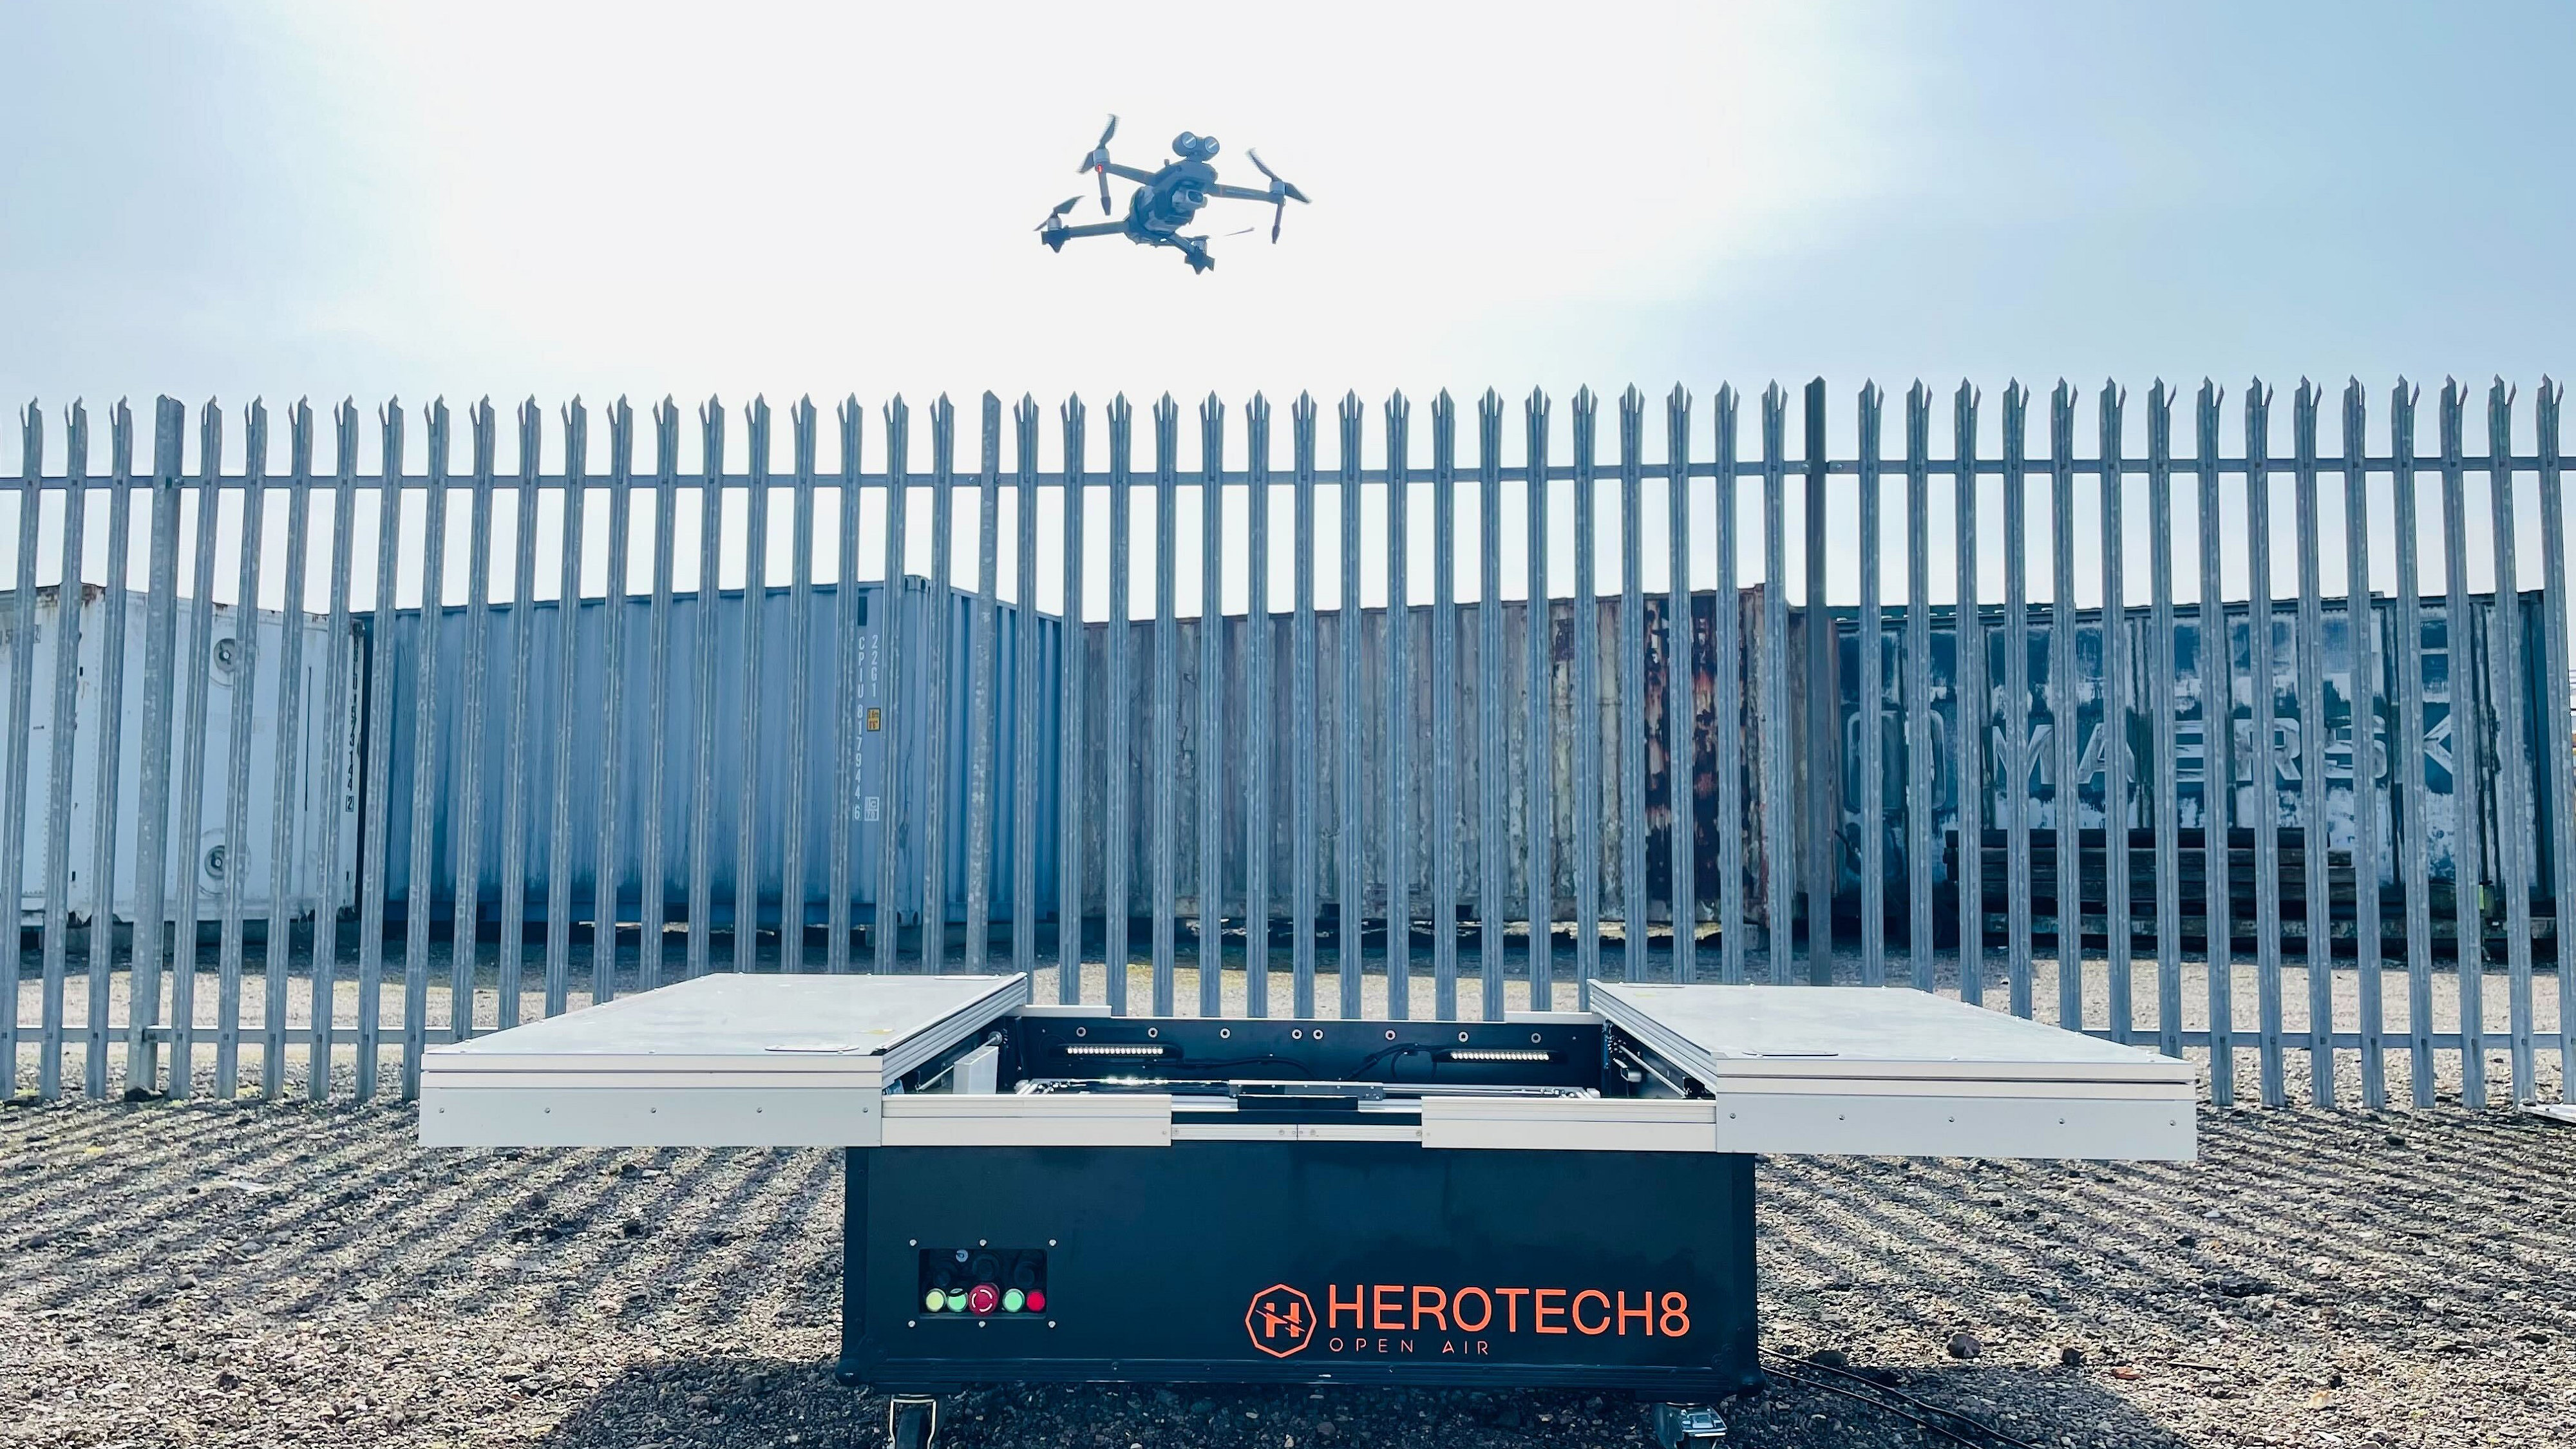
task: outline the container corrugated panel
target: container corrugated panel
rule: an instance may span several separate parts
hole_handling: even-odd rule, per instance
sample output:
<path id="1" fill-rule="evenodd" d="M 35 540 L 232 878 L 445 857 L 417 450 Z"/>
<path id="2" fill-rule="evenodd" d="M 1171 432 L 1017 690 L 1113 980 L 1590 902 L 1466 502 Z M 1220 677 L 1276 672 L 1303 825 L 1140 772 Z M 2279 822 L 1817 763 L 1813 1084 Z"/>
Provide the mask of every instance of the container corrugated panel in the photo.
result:
<path id="1" fill-rule="evenodd" d="M 789 829 L 805 832 L 801 919 L 812 925 L 828 920 L 831 831 L 852 831 L 851 890 L 859 919 L 872 919 L 884 832 L 885 700 L 881 668 L 886 586 L 859 585 L 857 776 L 845 820 L 834 811 L 836 749 L 838 667 L 833 586 L 816 585 L 805 639 L 794 639 L 789 590 L 673 597 L 667 627 L 674 646 L 660 699 L 652 698 L 651 599 L 580 600 L 572 667 L 577 670 L 570 836 L 573 919 L 594 921 L 601 750 L 619 750 L 618 920 L 642 917 L 641 812 L 659 809 L 665 842 L 661 896 L 666 920 L 683 920 L 690 881 L 692 801 L 697 770 L 714 771 L 712 867 L 715 926 L 735 921 L 738 810 L 745 791 L 754 793 L 759 822 L 758 924 L 768 928 L 797 913 L 784 909 L 783 842 Z M 456 708 L 472 615 L 462 606 L 441 610 L 426 645 L 421 611 L 402 611 L 370 629 L 379 646 L 394 649 L 392 698 L 368 717 L 393 729 L 386 871 L 389 919 L 409 908 L 413 770 L 434 770 L 433 874 L 425 892 L 434 919 L 453 919 L 461 752 L 478 749 L 478 914 L 486 929 L 498 919 L 510 724 L 513 605 L 491 605 L 485 618 L 483 718 L 461 721 Z M 996 605 L 991 915 L 1013 915 L 1018 648 L 1036 647 L 1037 911 L 1055 909 L 1057 689 L 1062 623 L 1006 604 Z M 954 742 L 971 741 L 973 592 L 952 589 L 942 610 L 952 665 L 947 699 L 930 702 L 919 663 L 906 671 L 907 706 L 897 714 L 907 769 L 898 839 L 901 919 L 918 920 L 923 873 L 917 850 L 928 805 L 924 721 L 933 716 Z M 553 860 L 554 740 L 562 664 L 557 602 L 537 600 L 528 661 L 524 760 L 528 921 L 543 921 Z M 946 917 L 964 919 L 968 873 L 966 815 L 971 751 L 959 744 L 946 751 Z M 696 740 L 700 682 L 686 649 L 706 608 L 718 610 L 713 740 Z M 934 598 L 927 582 L 906 577 L 901 592 L 906 659 L 925 659 Z M 441 728 L 425 747 L 414 736 L 418 652 L 436 648 Z M 622 719 L 605 720 L 605 624 L 609 607 L 625 608 Z M 741 640 L 743 610 L 762 609 L 761 673 L 747 680 Z M 755 758 L 742 747 L 740 702 L 752 687 L 761 690 L 761 739 Z M 665 774 L 656 800 L 650 775 L 651 711 L 659 710 L 666 735 Z M 807 723 L 804 775 L 791 779 L 790 721 L 801 708 Z M 795 648 L 805 651 L 807 696 L 793 700 Z"/>
<path id="2" fill-rule="evenodd" d="M 169 824 L 175 846 L 167 867 L 167 913 L 174 920 L 185 911 L 184 881 L 194 877 L 200 919 L 212 920 L 222 911 L 226 872 L 244 870 L 244 912 L 265 917 L 271 906 L 282 640 L 289 627 L 303 629 L 290 895 L 292 914 L 309 914 L 323 900 L 335 911 L 355 904 L 356 826 L 355 744 L 360 724 L 356 687 L 333 708 L 322 705 L 332 645 L 325 617 L 180 600 L 176 609 L 176 661 L 188 661 L 201 617 L 214 632 L 206 696 L 201 834 L 195 842 L 175 841 L 184 816 L 174 769 Z M 109 598 L 102 587 L 81 585 L 70 804 L 68 898 L 49 911 L 44 899 L 51 806 L 52 684 L 65 623 L 59 587 L 38 588 L 31 666 L 37 704 L 32 708 L 20 902 L 22 924 L 59 912 L 86 921 L 97 909 L 97 885 L 90 867 L 95 833 L 99 750 L 106 733 L 101 689 Z M 132 921 L 138 884 L 146 594 L 131 591 L 125 596 L 124 687 L 117 738 L 118 786 L 112 911 L 117 918 Z M 245 840 L 227 841 L 230 739 L 245 617 L 256 619 L 253 725 Z M 317 855 L 325 813 L 342 811 L 340 859 L 325 863 Z M 339 781 L 324 779 L 333 729 L 345 732 Z M 171 759 L 183 756 L 185 711 L 174 710 Z M 0 629 L 15 613 L 0 592 Z M 337 642 L 355 658 L 355 632 Z M 183 677 L 174 693 L 184 699 L 188 682 Z"/>
<path id="3" fill-rule="evenodd" d="M 2456 873 L 2461 815 L 2457 792 L 2468 779 L 2485 861 L 2494 861 L 2493 781 L 2497 768 L 2492 737 L 2471 742 L 2474 769 L 2463 773 L 2453 723 L 2453 653 L 2444 603 L 2438 596 L 2421 604 L 2423 637 L 2412 650 L 2395 638 L 2396 609 L 2384 598 L 2375 609 L 2383 667 L 2367 775 L 2380 800 L 2378 861 L 2383 884 L 2394 887 L 2396 856 L 2389 833 L 2403 813 L 2394 784 L 2396 668 L 2420 659 L 2424 673 L 2426 828 L 2432 878 L 2448 882 Z M 2354 846 L 2350 623 L 2340 611 L 2326 613 L 2324 623 L 2324 721 L 2315 731 L 2299 718 L 2294 613 L 2277 607 L 2273 616 L 2275 775 L 2269 794 L 2273 819 L 2288 829 L 2300 825 L 2303 770 L 2326 771 L 2329 848 L 2340 853 Z M 2197 669 L 2203 639 L 2195 605 L 2181 605 L 2175 619 L 2176 825 L 2186 831 L 2201 829 L 2208 784 L 2206 722 Z M 2101 830 L 2107 814 L 2101 792 L 2107 742 L 2102 711 L 2102 613 L 2088 609 L 2077 614 L 2078 829 Z M 2151 827 L 2158 771 L 2147 671 L 2156 666 L 2154 637 L 2145 609 L 2132 609 L 2125 623 L 2132 674 L 2127 718 L 2119 734 L 2128 753 L 2125 825 Z M 1934 609 L 1930 643 L 1935 747 L 1934 832 L 1928 843 L 1937 852 L 1957 824 L 1955 613 Z M 2238 602 L 2225 606 L 2234 696 L 2229 702 L 2233 788 L 2229 819 L 2240 829 L 2257 818 L 2266 793 L 2255 780 L 2249 609 Z M 1840 888 L 1856 892 L 1860 809 L 1857 621 L 1853 610 L 1832 610 L 1839 644 L 1842 730 Z M 1886 868 L 1891 881 L 1905 874 L 1902 635 L 1892 629 L 1885 640 L 1879 720 L 1885 741 Z M 2054 829 L 2060 819 L 2047 679 L 2050 624 L 2045 610 L 2034 610 L 2029 630 L 2032 728 L 2029 789 L 2035 828 Z M 1996 681 L 1984 720 L 1988 821 L 1995 820 L 2011 782 L 2003 779 L 2002 635 L 1996 610 L 1987 610 L 1988 680 Z M 2495 600 L 2473 597 L 2470 678 L 2482 717 L 2492 711 L 2485 654 Z M 2515 706 L 2525 712 L 2527 749 L 2564 735 L 2545 726 L 2542 679 L 2534 667 Z M 2525 631 L 2537 630 L 2541 596 L 2524 594 Z M 2546 893 L 2550 868 L 2535 858 L 2530 884 Z M 1935 860 L 1936 878 L 1948 881 L 1948 862 Z M 2531 776 L 2546 788 L 2544 759 Z M 2534 820 L 2548 805 L 2534 798 Z"/>
<path id="4" fill-rule="evenodd" d="M 1427 743 L 1436 729 L 1433 671 L 1417 666 L 1400 692 L 1391 678 L 1389 610 L 1359 610 L 1363 734 L 1357 750 L 1367 825 L 1357 842 L 1368 919 L 1383 920 L 1390 875 L 1384 811 L 1400 800 L 1407 813 L 1401 868 L 1414 909 L 1427 913 L 1436 897 L 1431 835 L 1445 832 L 1452 852 L 1451 888 L 1463 918 L 1482 915 L 1483 817 L 1478 802 L 1488 768 L 1507 773 L 1499 839 L 1507 918 L 1524 919 L 1532 821 L 1523 784 L 1531 768 L 1526 703 L 1532 612 L 1525 600 L 1458 603 L 1453 701 L 1458 807 L 1454 820 L 1433 818 L 1428 744 L 1417 751 L 1409 791 L 1392 778 L 1388 743 L 1397 728 Z M 1196 715 L 1200 619 L 1175 621 L 1180 797 L 1193 802 L 1208 779 L 1222 786 L 1221 896 L 1226 914 L 1240 911 L 1244 888 L 1245 751 L 1264 742 L 1275 751 L 1298 736 L 1293 615 L 1268 617 L 1269 721 L 1254 731 L 1243 713 L 1250 624 L 1242 614 L 1221 617 L 1225 713 L 1221 728 L 1205 729 Z M 1108 622 L 1085 623 L 1084 829 L 1087 860 L 1105 856 L 1108 789 L 1127 790 L 1131 820 L 1151 820 L 1155 626 L 1149 618 L 1128 623 L 1129 699 L 1111 702 L 1106 686 Z M 1551 709 L 1548 813 L 1534 825 L 1551 839 L 1551 907 L 1561 919 L 1574 911 L 1575 621 L 1597 630 L 1604 658 L 1616 658 L 1620 599 L 1613 593 L 1582 607 L 1572 598 L 1549 599 L 1536 647 L 1545 650 Z M 1647 869 L 1650 917 L 1669 921 L 1674 744 L 1665 705 L 1675 687 L 1666 642 L 1667 598 L 1644 597 Z M 1719 898 L 1715 593 L 1701 590 L 1692 597 L 1693 798 L 1698 802 L 1693 867 L 1704 919 Z M 1747 651 L 1738 665 L 1748 837 L 1744 853 L 1747 911 L 1760 921 L 1765 868 L 1760 828 L 1758 670 L 1751 668 L 1762 625 L 1759 587 L 1742 590 L 1735 605 Z M 1295 772 L 1313 771 L 1320 800 L 1336 799 L 1342 752 L 1334 746 L 1311 760 L 1274 762 L 1269 772 L 1269 881 L 1293 879 Z M 1487 759 L 1479 745 L 1482 610 L 1499 610 L 1500 677 L 1513 682 L 1499 702 L 1500 757 Z M 1606 900 L 1624 891 L 1626 811 L 1617 770 L 1601 780 L 1599 868 Z M 1201 894 L 1198 812 L 1182 809 L 1175 819 L 1178 896 L 1194 912 Z M 1629 716 L 1610 677 L 1592 708 L 1579 713 L 1606 758 L 1615 758 Z M 1317 822 L 1317 903 L 1337 908 L 1341 883 L 1339 826 L 1328 810 Z M 1150 834 L 1140 830 L 1119 846 L 1130 853 L 1128 912 L 1140 917 L 1150 909 Z M 1314 681 L 1315 727 L 1330 739 L 1342 718 L 1339 669 L 1320 668 Z M 1433 658 L 1435 614 L 1428 605 L 1402 613 L 1415 661 Z M 1318 659 L 1335 660 L 1345 616 L 1333 608 L 1314 611 Z M 1130 732 L 1128 756 L 1112 765 L 1106 712 L 1113 707 L 1144 723 Z M 1085 908 L 1104 911 L 1105 871 L 1087 870 Z M 1274 893 L 1269 908 L 1284 915 L 1288 900 Z"/>

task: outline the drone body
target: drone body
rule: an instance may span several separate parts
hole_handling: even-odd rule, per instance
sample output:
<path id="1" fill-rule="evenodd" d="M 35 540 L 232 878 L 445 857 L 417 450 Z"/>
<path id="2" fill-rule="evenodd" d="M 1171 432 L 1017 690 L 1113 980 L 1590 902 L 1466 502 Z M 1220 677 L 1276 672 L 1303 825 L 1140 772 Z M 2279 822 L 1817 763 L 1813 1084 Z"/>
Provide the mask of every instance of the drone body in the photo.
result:
<path id="1" fill-rule="evenodd" d="M 1221 184 L 1210 160 L 1220 148 L 1216 138 L 1183 131 L 1172 143 L 1177 159 L 1152 172 L 1111 162 L 1106 148 L 1118 121 L 1113 114 L 1099 141 L 1077 169 L 1097 176 L 1103 214 L 1111 212 L 1108 180 L 1112 175 L 1139 183 L 1123 221 L 1069 227 L 1062 218 L 1082 199 L 1076 195 L 1055 207 L 1037 230 L 1044 244 L 1059 252 L 1066 240 L 1091 236 L 1123 235 L 1139 245 L 1168 246 L 1181 250 L 1195 273 L 1214 266 L 1204 237 L 1181 234 L 1210 199 L 1222 198 L 1270 202 L 1275 208 L 1272 241 L 1277 241 L 1286 201 L 1308 202 L 1307 196 L 1264 166 L 1256 153 L 1249 153 L 1252 164 L 1271 180 L 1268 189 L 1257 189 Z"/>

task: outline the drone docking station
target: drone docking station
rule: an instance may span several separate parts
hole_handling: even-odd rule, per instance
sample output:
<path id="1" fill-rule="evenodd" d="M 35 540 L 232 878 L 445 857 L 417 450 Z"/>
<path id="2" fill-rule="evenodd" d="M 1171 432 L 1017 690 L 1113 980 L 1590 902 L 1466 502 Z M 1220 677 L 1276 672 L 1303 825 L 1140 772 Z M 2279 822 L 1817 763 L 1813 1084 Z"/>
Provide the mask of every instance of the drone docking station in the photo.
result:
<path id="1" fill-rule="evenodd" d="M 1267 202 L 1275 206 L 1271 240 L 1278 241 L 1287 201 L 1309 202 L 1299 188 L 1278 176 L 1253 152 L 1247 153 L 1252 165 L 1270 181 L 1265 190 L 1220 183 L 1211 160 L 1219 150 L 1217 138 L 1184 131 L 1171 144 L 1177 158 L 1152 171 L 1112 162 L 1106 149 L 1118 126 L 1113 114 L 1095 146 L 1077 169 L 1097 177 L 1102 213 L 1112 213 L 1109 180 L 1113 176 L 1138 183 L 1124 220 L 1075 226 L 1063 220 L 1082 198 L 1076 195 L 1055 206 L 1036 230 L 1046 245 L 1059 252 L 1066 241 L 1084 237 L 1122 235 L 1140 245 L 1174 247 L 1182 252 L 1195 273 L 1214 266 L 1205 237 L 1181 234 L 1211 198 Z"/>

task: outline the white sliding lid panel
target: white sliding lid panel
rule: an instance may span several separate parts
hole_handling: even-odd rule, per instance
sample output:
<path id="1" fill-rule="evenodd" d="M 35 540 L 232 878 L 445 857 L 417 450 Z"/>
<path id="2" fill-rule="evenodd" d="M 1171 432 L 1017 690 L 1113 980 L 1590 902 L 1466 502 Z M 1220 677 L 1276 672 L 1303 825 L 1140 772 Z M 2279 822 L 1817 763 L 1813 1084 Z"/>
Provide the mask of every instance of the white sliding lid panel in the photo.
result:
<path id="1" fill-rule="evenodd" d="M 431 1050 L 422 1063 L 421 1138 L 424 1145 L 767 1146 L 872 1146 L 881 1139 L 883 1086 L 980 1031 L 1029 999 L 1024 976 L 745 976 L 719 973 Z"/>
<path id="2" fill-rule="evenodd" d="M 2196 1150 L 2196 1070 L 2187 1062 L 1908 989 L 1597 983 L 1591 1000 L 1604 1020 L 1709 1089 L 1718 1150 L 1768 1153 L 2188 1160 Z"/>

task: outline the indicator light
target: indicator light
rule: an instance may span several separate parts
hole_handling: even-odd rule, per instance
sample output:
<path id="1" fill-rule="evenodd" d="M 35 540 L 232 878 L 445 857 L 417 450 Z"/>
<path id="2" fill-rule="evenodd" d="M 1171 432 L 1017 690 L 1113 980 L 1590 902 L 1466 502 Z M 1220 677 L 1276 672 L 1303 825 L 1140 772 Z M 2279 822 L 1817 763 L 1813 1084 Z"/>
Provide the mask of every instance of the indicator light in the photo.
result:
<path id="1" fill-rule="evenodd" d="M 1063 1049 L 1068 1056 L 1101 1057 L 1130 1057 L 1151 1058 L 1167 1055 L 1168 1048 L 1158 1044 L 1068 1044 Z"/>
<path id="2" fill-rule="evenodd" d="M 968 1296 L 968 1307 L 975 1313 L 980 1315 L 992 1313 L 999 1303 L 999 1291 L 990 1283 L 982 1283 L 974 1287 Z"/>
<path id="3" fill-rule="evenodd" d="M 1005 1292 L 1002 1296 L 1001 1304 L 1004 1312 L 1017 1313 L 1022 1311 L 1027 1301 L 1027 1296 L 1021 1289 L 1013 1288 Z"/>
<path id="4" fill-rule="evenodd" d="M 935 1287 L 925 1295 L 924 1304 L 927 1311 L 935 1313 L 941 1311 L 946 1305 L 946 1293 Z"/>
<path id="5" fill-rule="evenodd" d="M 944 1296 L 947 1310 L 953 1312 L 965 1311 L 968 1301 L 968 1293 L 963 1290 L 953 1290 Z"/>
<path id="6" fill-rule="evenodd" d="M 1548 1062 L 1552 1056 L 1544 1050 L 1526 1049 L 1456 1048 L 1442 1051 L 1439 1055 L 1441 1059 L 1450 1061 L 1495 1063 L 1512 1062 Z"/>
<path id="7" fill-rule="evenodd" d="M 1046 1308 L 1047 1300 L 1046 1296 L 1042 1291 L 1032 1290 L 1027 1293 L 1025 1300 L 1026 1310 L 1030 1312 L 1041 1312 Z"/>

